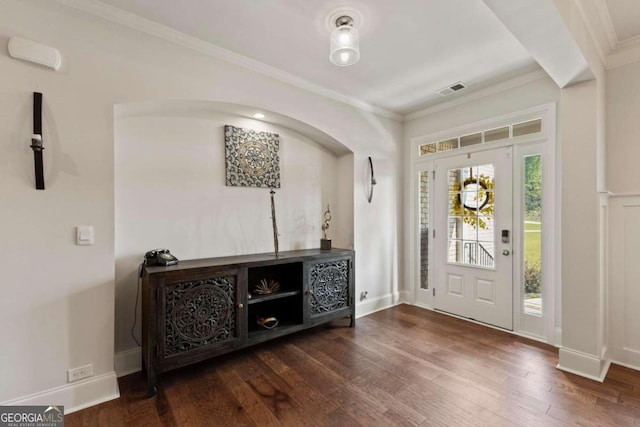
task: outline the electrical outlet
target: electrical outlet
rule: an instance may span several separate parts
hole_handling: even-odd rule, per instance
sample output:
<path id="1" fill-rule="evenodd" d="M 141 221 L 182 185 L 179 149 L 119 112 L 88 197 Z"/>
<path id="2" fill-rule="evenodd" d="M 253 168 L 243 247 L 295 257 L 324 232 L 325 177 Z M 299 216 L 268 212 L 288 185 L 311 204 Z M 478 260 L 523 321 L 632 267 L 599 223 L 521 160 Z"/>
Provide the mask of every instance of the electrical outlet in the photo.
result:
<path id="1" fill-rule="evenodd" d="M 68 382 L 73 382 L 93 375 L 93 368 L 92 364 L 88 364 L 83 366 L 71 369 L 68 370 Z"/>

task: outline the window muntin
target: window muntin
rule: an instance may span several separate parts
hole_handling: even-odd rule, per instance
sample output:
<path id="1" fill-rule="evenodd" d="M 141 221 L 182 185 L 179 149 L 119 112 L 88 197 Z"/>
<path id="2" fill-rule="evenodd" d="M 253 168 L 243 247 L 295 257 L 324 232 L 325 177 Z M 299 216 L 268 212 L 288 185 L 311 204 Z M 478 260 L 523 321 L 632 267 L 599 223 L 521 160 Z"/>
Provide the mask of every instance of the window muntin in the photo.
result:
<path id="1" fill-rule="evenodd" d="M 440 141 L 427 143 L 419 145 L 419 155 L 422 156 L 435 153 L 449 151 L 474 145 L 503 140 L 525 135 L 540 133 L 542 130 L 542 118 L 516 123 L 471 134 Z"/>

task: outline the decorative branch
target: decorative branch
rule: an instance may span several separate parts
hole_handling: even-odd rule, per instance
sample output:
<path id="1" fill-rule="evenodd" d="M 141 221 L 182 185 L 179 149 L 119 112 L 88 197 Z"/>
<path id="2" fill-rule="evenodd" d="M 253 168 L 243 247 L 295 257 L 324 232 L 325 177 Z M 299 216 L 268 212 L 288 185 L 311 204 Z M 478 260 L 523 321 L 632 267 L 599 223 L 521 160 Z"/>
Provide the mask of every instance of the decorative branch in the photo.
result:
<path id="1" fill-rule="evenodd" d="M 324 239 L 327 239 L 327 230 L 329 229 L 330 225 L 329 223 L 332 218 L 329 205 L 327 205 L 327 209 L 324 213 L 323 218 L 324 216 L 324 220 L 321 228 L 322 228 Z"/>
<path id="2" fill-rule="evenodd" d="M 272 222 L 273 228 L 274 239 L 275 255 L 277 259 L 279 253 L 278 236 L 278 232 L 276 218 L 275 206 L 274 199 L 275 192 L 272 187 L 270 191 L 271 205 Z"/>

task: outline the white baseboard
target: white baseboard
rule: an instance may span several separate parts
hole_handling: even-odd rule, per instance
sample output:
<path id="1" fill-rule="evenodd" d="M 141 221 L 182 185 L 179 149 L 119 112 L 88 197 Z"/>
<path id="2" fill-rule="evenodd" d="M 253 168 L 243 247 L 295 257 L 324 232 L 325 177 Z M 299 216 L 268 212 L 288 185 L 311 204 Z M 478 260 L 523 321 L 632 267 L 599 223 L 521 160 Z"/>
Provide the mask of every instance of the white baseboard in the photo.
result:
<path id="1" fill-rule="evenodd" d="M 67 414 L 81 410 L 91 406 L 106 402 L 120 397 L 117 380 L 115 372 L 111 372 L 100 375 L 33 394 L 8 401 L 0 403 L 3 406 L 26 405 L 63 405 L 65 414 Z"/>
<path id="2" fill-rule="evenodd" d="M 411 304 L 415 306 L 433 311 L 435 311 L 433 307 L 433 306 L 417 301 L 415 301 Z"/>
<path id="3" fill-rule="evenodd" d="M 618 346 L 607 347 L 606 358 L 612 361 L 611 362 L 621 366 L 636 370 L 640 370 L 640 351 L 634 350 L 628 348 L 622 347 L 618 345 Z"/>
<path id="4" fill-rule="evenodd" d="M 404 292 L 399 292 L 395 293 L 391 293 L 372 299 L 366 299 L 356 304 L 356 318 L 358 318 L 392 307 L 401 303 Z"/>
<path id="5" fill-rule="evenodd" d="M 605 378 L 611 363 L 609 360 L 603 360 L 595 356 L 578 351 L 562 347 L 559 349 L 559 361 L 557 368 L 564 371 L 597 381 L 603 382 Z"/>
<path id="6" fill-rule="evenodd" d="M 554 331 L 554 342 L 552 343 L 551 344 L 557 347 L 561 347 L 562 345 L 562 329 L 558 327 L 556 327 Z"/>
<path id="7" fill-rule="evenodd" d="M 115 372 L 118 378 L 120 377 L 134 373 L 142 370 L 142 358 L 141 347 L 138 347 L 119 352 L 115 354 Z"/>
<path id="8" fill-rule="evenodd" d="M 610 359 L 611 363 L 614 364 L 627 368 L 632 369 L 638 371 L 640 371 L 640 365 L 635 364 L 631 363 L 624 362 L 614 359 Z"/>
<path id="9" fill-rule="evenodd" d="M 395 294 L 399 297 L 397 297 L 397 301 L 395 305 L 404 303 L 407 304 L 411 304 L 412 302 L 412 293 L 408 291 L 401 291 Z"/>

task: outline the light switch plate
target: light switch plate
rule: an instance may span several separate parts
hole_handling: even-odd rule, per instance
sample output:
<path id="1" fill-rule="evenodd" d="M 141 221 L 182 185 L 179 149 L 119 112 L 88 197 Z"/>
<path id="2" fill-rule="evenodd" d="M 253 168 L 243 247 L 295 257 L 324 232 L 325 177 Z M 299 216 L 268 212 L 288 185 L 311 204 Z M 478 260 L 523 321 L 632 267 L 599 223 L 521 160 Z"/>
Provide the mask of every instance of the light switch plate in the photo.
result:
<path id="1" fill-rule="evenodd" d="M 86 226 L 77 226 L 76 243 L 78 245 L 94 245 L 94 231 L 93 226 Z"/>

